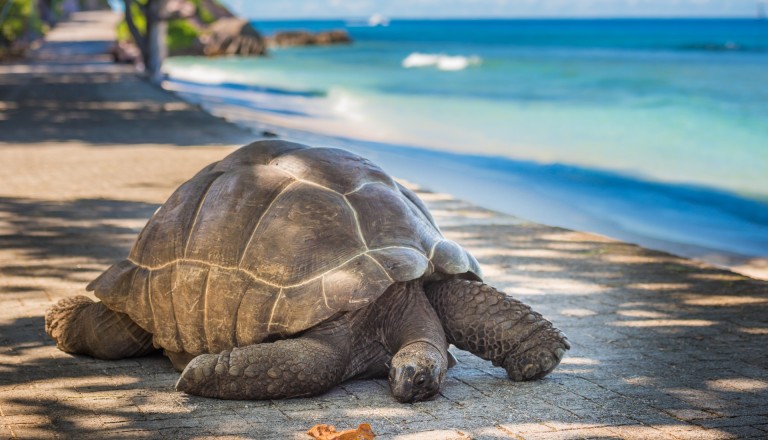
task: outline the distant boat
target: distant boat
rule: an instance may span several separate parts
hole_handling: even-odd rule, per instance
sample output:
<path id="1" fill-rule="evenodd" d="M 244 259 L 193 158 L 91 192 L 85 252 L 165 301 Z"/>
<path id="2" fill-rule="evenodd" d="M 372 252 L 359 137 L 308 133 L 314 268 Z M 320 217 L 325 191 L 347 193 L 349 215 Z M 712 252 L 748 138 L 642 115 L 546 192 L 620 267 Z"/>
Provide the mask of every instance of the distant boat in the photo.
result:
<path id="1" fill-rule="evenodd" d="M 381 26 L 388 26 L 390 21 L 388 18 L 381 14 L 372 14 L 368 19 L 368 25 L 372 27 Z"/>

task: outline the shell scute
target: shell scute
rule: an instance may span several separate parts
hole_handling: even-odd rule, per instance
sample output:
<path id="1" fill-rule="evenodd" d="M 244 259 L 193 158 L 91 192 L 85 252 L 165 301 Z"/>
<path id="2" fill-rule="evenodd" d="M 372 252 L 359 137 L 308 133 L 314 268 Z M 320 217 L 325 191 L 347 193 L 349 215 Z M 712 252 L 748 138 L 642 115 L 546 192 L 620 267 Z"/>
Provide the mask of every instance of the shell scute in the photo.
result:
<path id="1" fill-rule="evenodd" d="M 275 140 L 266 142 L 254 142 L 248 145 L 239 148 L 220 161 L 216 163 L 212 170 L 220 172 L 227 172 L 237 168 L 250 167 L 258 165 L 265 165 L 280 156 L 301 150 L 311 148 L 301 144 L 285 141 Z"/>
<path id="2" fill-rule="evenodd" d="M 358 254 L 365 252 L 365 245 L 358 231 L 357 219 L 342 195 L 297 181 L 285 190 L 263 215 L 263 219 L 253 233 L 254 238 L 244 253 L 241 266 L 267 281 L 280 286 L 291 286 L 319 276 Z"/>
<path id="3" fill-rule="evenodd" d="M 205 304 L 205 317 L 202 323 L 204 327 L 207 339 L 207 351 L 211 353 L 217 353 L 237 345 L 236 334 L 238 311 L 243 297 L 249 289 L 252 279 L 242 272 L 215 267 L 211 267 L 208 282 L 208 286 Z"/>
<path id="4" fill-rule="evenodd" d="M 440 231 L 432 215 L 423 202 L 414 192 L 397 182 L 397 186 L 399 190 L 411 203 L 415 214 L 421 217 L 431 225 L 435 230 Z"/>
<path id="5" fill-rule="evenodd" d="M 423 218 L 415 215 L 407 200 L 399 191 L 390 189 L 381 185 L 367 185 L 356 192 L 347 196 L 350 203 L 356 210 L 362 232 L 370 249 L 375 249 L 394 246 L 409 247 L 426 254 L 429 250 L 433 242 L 439 241 L 442 237 L 436 229 Z"/>
<path id="6" fill-rule="evenodd" d="M 155 213 L 139 235 L 130 254 L 130 259 L 142 265 L 149 266 L 157 266 L 173 261 L 182 257 L 195 219 L 210 187 L 222 173 L 218 172 L 210 172 L 198 176 L 181 185 Z"/>
<path id="7" fill-rule="evenodd" d="M 311 182 L 341 194 L 346 194 L 367 183 L 380 183 L 395 189 L 396 184 L 393 179 L 380 168 L 367 159 L 341 149 L 325 148 L 310 148 L 302 150 L 295 150 L 272 160 L 270 164 L 299 179 Z"/>
<path id="8" fill-rule="evenodd" d="M 207 352 L 208 348 L 205 326 L 201 325 L 206 315 L 205 306 L 208 300 L 210 267 L 207 265 L 185 261 L 181 261 L 177 267 L 177 276 L 174 291 L 186 292 L 186 294 L 172 294 L 177 327 L 184 353 L 199 354 Z"/>
<path id="9" fill-rule="evenodd" d="M 243 167 L 235 169 L 222 175 L 213 182 L 195 218 L 190 222 L 191 230 L 181 258 L 210 262 L 222 266 L 237 266 L 241 259 L 244 248 L 261 216 L 280 193 L 294 181 L 288 176 L 270 167 L 258 165 L 251 167 Z"/>
<path id="10" fill-rule="evenodd" d="M 324 320 L 330 310 L 324 303 L 323 296 L 323 281 L 322 277 L 301 285 L 283 288 L 279 299 L 274 308 L 274 312 L 271 317 L 268 331 L 271 337 L 277 336 L 284 337 L 292 335 L 312 327 Z"/>
<path id="11" fill-rule="evenodd" d="M 340 311 L 349 311 L 357 309 L 373 301 L 391 285 L 393 281 L 385 269 L 367 254 L 363 254 L 349 261 L 330 273 L 324 276 L 324 294 L 331 308 Z"/>
<path id="12" fill-rule="evenodd" d="M 248 345 L 260 342 L 270 336 L 269 325 L 273 310 L 271 305 L 275 305 L 281 293 L 282 288 L 254 280 L 249 286 L 242 298 L 237 314 L 237 322 L 236 337 L 238 346 Z"/>
<path id="13" fill-rule="evenodd" d="M 474 273 L 475 277 L 479 279 L 481 275 L 477 261 L 458 244 L 446 239 L 444 239 L 436 243 L 432 252 L 431 260 L 435 267 L 435 271 L 448 274 L 455 274 Z"/>
<path id="14" fill-rule="evenodd" d="M 176 276 L 176 265 L 172 265 L 150 272 L 148 282 L 148 293 L 149 307 L 152 312 L 156 325 L 154 326 L 153 339 L 156 346 L 160 346 L 174 352 L 179 352 L 183 351 L 181 340 L 177 326 L 176 314 L 173 300 L 174 284 Z"/>
<path id="15" fill-rule="evenodd" d="M 425 255 L 411 248 L 400 247 L 382 249 L 369 251 L 368 255 L 376 261 L 387 273 L 394 280 L 400 282 L 409 281 L 430 273 L 429 262 Z"/>
<path id="16" fill-rule="evenodd" d="M 126 307 L 125 304 L 129 297 L 129 293 L 134 287 L 134 280 L 139 268 L 131 261 L 127 260 L 122 260 L 112 266 L 92 281 L 86 287 L 86 291 L 97 291 L 99 298 L 115 310 L 124 311 Z"/>
<path id="17" fill-rule="evenodd" d="M 124 302 L 125 306 L 122 310 L 115 307 L 115 303 L 108 301 L 116 296 L 108 297 L 100 295 L 100 289 L 96 289 L 96 295 L 109 307 L 127 314 L 141 327 L 150 333 L 156 334 L 154 314 L 151 306 L 150 293 L 150 279 L 151 271 L 144 268 L 137 268 L 132 280 L 130 289 L 126 292 L 128 296 Z"/>

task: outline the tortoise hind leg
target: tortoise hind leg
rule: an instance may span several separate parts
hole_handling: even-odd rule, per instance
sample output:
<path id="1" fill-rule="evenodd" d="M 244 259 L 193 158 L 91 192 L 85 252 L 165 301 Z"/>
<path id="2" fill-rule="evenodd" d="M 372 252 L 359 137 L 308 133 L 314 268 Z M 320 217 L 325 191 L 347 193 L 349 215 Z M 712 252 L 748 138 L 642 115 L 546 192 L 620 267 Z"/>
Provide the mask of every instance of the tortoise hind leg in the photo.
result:
<path id="1" fill-rule="evenodd" d="M 566 337 L 547 320 L 528 306 L 481 282 L 452 279 L 431 283 L 426 288 L 427 297 L 442 321 L 448 341 L 460 349 L 469 351 L 484 359 L 492 361 L 494 365 L 504 367 L 512 381 L 534 380 L 546 376 L 557 366 L 570 346 Z"/>
<path id="2" fill-rule="evenodd" d="M 95 302 L 84 296 L 78 296 L 63 299 L 47 311 L 45 318 L 45 331 L 57 343 L 57 347 L 63 351 L 76 354 L 84 354 L 103 359 L 117 359 L 147 355 L 156 350 L 152 343 L 152 335 L 141 328 L 125 314 L 110 310 L 100 302 Z"/>
<path id="3" fill-rule="evenodd" d="M 344 344 L 335 343 L 333 339 L 304 336 L 299 338 L 252 345 L 225 351 L 219 354 L 204 354 L 196 357 L 187 365 L 176 385 L 176 390 L 196 395 L 226 399 L 256 400 L 286 398 L 321 394 L 342 382 L 348 358 L 348 350 Z"/>

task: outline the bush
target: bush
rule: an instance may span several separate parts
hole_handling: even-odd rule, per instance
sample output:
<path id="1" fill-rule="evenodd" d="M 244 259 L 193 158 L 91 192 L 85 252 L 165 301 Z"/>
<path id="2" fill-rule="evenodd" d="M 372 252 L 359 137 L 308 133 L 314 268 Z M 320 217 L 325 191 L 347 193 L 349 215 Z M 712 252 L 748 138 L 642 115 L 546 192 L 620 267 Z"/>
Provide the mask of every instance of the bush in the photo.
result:
<path id="1" fill-rule="evenodd" d="M 169 21 L 168 26 L 167 44 L 169 52 L 182 51 L 190 47 L 194 44 L 200 32 L 190 23 L 182 19 L 178 19 Z"/>
<path id="2" fill-rule="evenodd" d="M 209 24 L 216 20 L 215 16 L 202 4 L 201 0 L 191 0 L 196 7 L 196 12 L 198 17 L 202 23 Z"/>
<path id="3" fill-rule="evenodd" d="M 35 0 L 0 0 L 0 11 L 5 8 L 7 2 L 12 2 L 2 23 L 0 23 L 0 44 L 8 45 L 21 38 L 28 35 L 40 35 L 43 31 L 43 26 L 41 21 L 37 15 L 35 5 Z"/>

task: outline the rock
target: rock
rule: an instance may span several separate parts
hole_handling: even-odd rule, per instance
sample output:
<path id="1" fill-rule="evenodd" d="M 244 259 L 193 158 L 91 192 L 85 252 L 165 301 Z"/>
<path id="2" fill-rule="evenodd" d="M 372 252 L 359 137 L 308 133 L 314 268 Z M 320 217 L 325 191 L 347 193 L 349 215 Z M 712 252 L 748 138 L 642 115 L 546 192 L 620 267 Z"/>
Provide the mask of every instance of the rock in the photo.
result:
<path id="1" fill-rule="evenodd" d="M 347 31 L 340 29 L 335 30 L 325 31 L 314 33 L 302 30 L 277 32 L 274 36 L 267 38 L 270 45 L 282 47 L 316 45 L 323 45 L 351 43 L 352 41 Z"/>
<path id="2" fill-rule="evenodd" d="M 353 42 L 346 30 L 337 29 L 328 31 L 318 32 L 315 36 L 315 44 L 321 45 L 336 44 L 347 44 Z"/>
<path id="3" fill-rule="evenodd" d="M 134 64 L 141 61 L 141 53 L 137 46 L 134 43 L 125 41 L 119 41 L 110 47 L 110 53 L 115 63 L 123 63 Z"/>
<path id="4" fill-rule="evenodd" d="M 246 20 L 234 17 L 226 17 L 217 20 L 209 27 L 201 37 L 202 49 L 203 54 L 208 56 L 227 55 L 266 55 L 266 45 L 264 39 L 258 31 Z"/>

